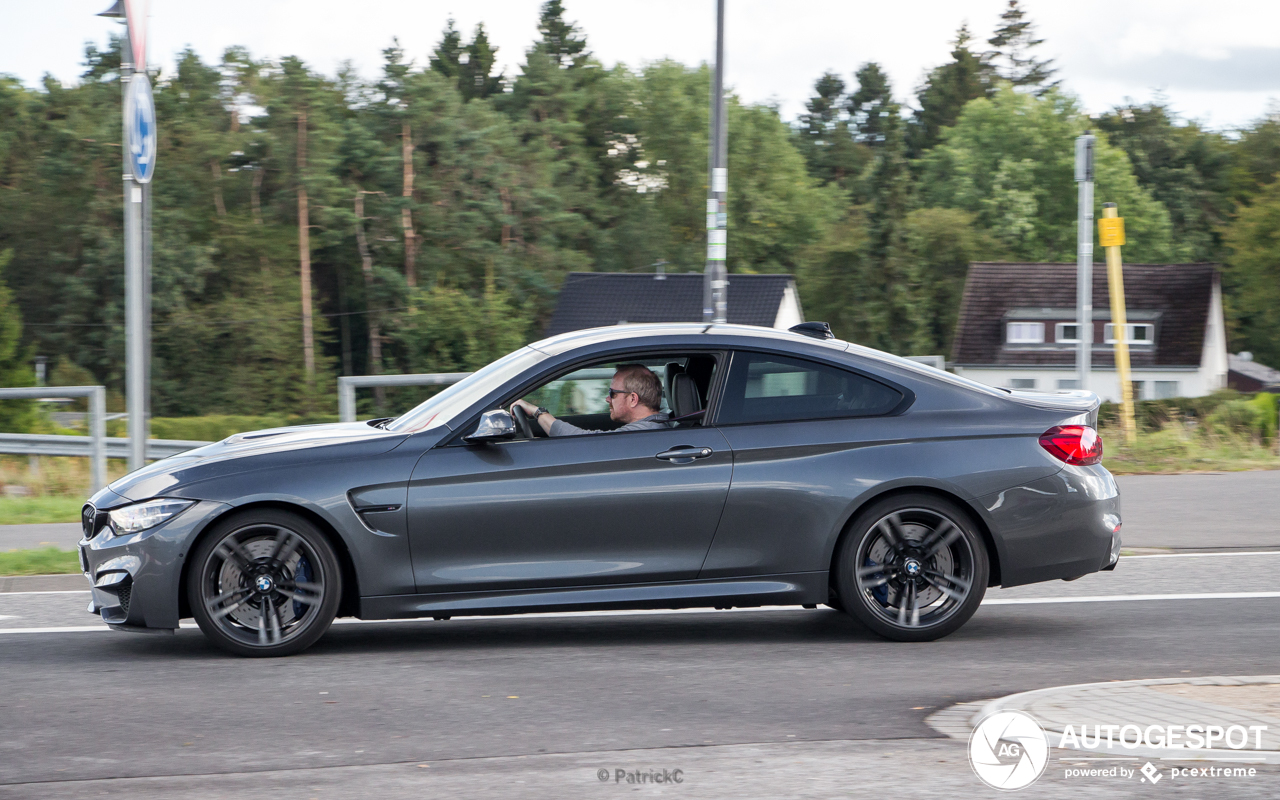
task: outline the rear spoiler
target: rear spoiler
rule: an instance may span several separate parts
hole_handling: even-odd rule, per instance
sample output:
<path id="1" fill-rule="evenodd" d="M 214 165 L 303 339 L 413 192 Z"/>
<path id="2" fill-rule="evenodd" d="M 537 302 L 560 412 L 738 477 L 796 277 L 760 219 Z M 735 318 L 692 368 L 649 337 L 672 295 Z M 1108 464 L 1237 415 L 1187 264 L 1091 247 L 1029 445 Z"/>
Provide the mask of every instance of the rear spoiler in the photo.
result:
<path id="1" fill-rule="evenodd" d="M 1009 394 L 1010 398 L 1025 405 L 1043 409 L 1083 415 L 1087 415 L 1087 423 L 1096 429 L 1099 408 L 1102 401 L 1096 393 L 1086 390 L 1061 390 L 1054 392 L 1046 392 L 1031 390 L 1010 389 Z"/>

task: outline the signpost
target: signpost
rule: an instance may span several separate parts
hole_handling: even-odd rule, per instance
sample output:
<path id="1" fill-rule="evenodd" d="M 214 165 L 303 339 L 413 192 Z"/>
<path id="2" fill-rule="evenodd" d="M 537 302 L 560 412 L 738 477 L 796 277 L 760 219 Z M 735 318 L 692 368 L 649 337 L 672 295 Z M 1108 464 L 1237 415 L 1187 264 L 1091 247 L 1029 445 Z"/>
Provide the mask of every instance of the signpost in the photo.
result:
<path id="1" fill-rule="evenodd" d="M 1136 437 L 1132 385 L 1130 378 L 1130 362 L 1127 338 L 1128 331 L 1120 247 L 1125 244 L 1124 219 L 1119 217 L 1116 203 L 1105 203 L 1103 207 L 1103 218 L 1098 220 L 1099 242 L 1106 252 L 1109 291 L 1111 308 L 1115 363 L 1121 388 L 1121 422 L 1126 441 L 1131 445 L 1135 443 Z"/>
<path id="2" fill-rule="evenodd" d="M 717 0 L 717 33 L 715 63 L 711 102 L 710 181 L 706 211 L 707 241 L 707 257 L 704 275 L 704 302 L 703 317 L 705 322 L 723 323 L 727 321 L 727 141 L 724 90 L 724 32 L 725 10 L 724 0 Z"/>
<path id="3" fill-rule="evenodd" d="M 129 468 L 134 471 L 145 465 L 148 432 L 150 297 L 150 183 L 154 175 L 157 149 L 155 108 L 145 62 L 146 10 L 145 0 L 118 0 L 112 7 L 99 15 L 123 21 L 126 26 L 126 46 L 122 51 L 121 73 L 123 96 L 123 171 L 124 193 L 126 352 L 126 398 L 129 438 Z"/>
<path id="4" fill-rule="evenodd" d="M 1088 389 L 1091 369 L 1091 356 L 1093 336 L 1093 318 L 1092 295 L 1094 155 L 1095 137 L 1087 132 L 1075 140 L 1075 178 L 1078 188 L 1077 261 L 1077 366 L 1079 389 Z"/>

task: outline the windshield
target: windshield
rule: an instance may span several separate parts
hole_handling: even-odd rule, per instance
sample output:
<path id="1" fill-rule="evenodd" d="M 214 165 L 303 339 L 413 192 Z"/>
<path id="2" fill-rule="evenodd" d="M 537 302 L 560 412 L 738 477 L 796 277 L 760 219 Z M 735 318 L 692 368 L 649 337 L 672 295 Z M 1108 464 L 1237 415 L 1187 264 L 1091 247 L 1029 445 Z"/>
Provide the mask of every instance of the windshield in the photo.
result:
<path id="1" fill-rule="evenodd" d="M 386 430 L 413 433 L 448 424 L 454 417 L 515 376 L 548 357 L 546 354 L 526 346 L 484 367 L 425 401 L 387 425 Z"/>

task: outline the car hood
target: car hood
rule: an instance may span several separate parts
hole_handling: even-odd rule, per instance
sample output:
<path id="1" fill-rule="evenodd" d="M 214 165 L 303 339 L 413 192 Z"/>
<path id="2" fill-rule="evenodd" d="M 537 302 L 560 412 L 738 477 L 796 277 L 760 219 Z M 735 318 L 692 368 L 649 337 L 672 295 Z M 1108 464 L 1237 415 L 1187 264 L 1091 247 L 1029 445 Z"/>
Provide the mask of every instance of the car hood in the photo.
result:
<path id="1" fill-rule="evenodd" d="M 152 463 L 117 480 L 107 488 L 110 493 L 134 501 L 162 495 L 184 485 L 237 472 L 282 467 L 328 459 L 346 459 L 374 455 L 393 449 L 407 438 L 407 434 L 387 431 L 362 422 L 284 427 L 236 434 L 223 440 Z"/>

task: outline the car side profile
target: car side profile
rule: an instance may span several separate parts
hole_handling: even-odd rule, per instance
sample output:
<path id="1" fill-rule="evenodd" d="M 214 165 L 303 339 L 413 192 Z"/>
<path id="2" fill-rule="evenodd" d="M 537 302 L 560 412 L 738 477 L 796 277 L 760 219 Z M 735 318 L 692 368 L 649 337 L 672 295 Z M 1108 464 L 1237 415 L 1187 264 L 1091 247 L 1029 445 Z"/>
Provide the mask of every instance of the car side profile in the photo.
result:
<path id="1" fill-rule="evenodd" d="M 820 323 L 789 331 L 732 325 L 625 325 L 568 333 L 520 348 L 395 418 L 242 433 L 135 471 L 95 494 L 83 508 L 82 567 L 94 590 L 90 610 L 119 631 L 171 631 L 190 616 L 214 644 L 242 656 L 295 654 L 316 642 L 339 615 L 369 620 L 578 610 L 831 605 L 890 640 L 929 641 L 956 631 L 977 610 L 987 588 L 1071 578 L 1115 566 L 1120 550 L 1119 496 L 1096 431 L 1098 398 L 1090 392 L 1035 393 L 990 388 L 914 362 L 832 338 Z M 615 368 L 636 363 L 659 376 L 668 422 L 654 429 L 549 438 L 514 401 L 524 399 L 581 429 L 611 431 L 605 400 Z"/>

